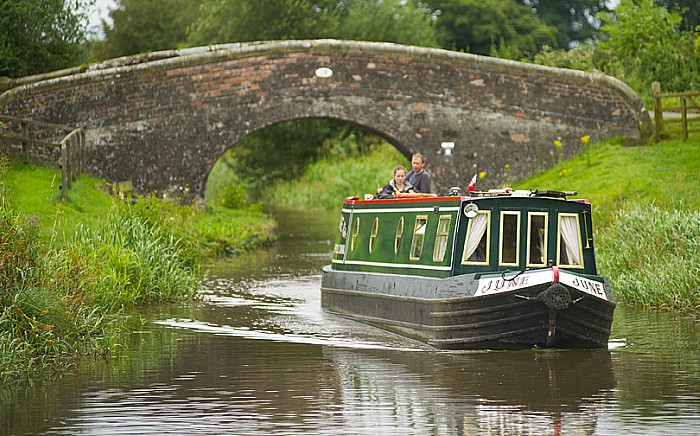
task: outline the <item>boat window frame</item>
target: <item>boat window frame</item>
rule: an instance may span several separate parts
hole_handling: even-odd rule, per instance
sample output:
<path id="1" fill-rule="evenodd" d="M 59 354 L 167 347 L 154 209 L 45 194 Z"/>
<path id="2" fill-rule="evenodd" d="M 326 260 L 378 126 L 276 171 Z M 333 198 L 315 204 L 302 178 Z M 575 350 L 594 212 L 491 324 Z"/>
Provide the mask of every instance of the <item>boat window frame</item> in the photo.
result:
<path id="1" fill-rule="evenodd" d="M 526 267 L 547 267 L 548 258 L 548 241 L 549 213 L 545 211 L 528 211 L 527 241 L 526 256 Z M 544 222 L 543 229 L 544 231 L 542 243 L 543 255 L 543 263 L 533 263 L 531 257 L 531 245 L 532 241 L 531 237 L 532 225 L 532 216 L 544 216 Z"/>
<path id="2" fill-rule="evenodd" d="M 374 250 L 374 246 L 376 245 L 376 241 L 378 232 L 379 224 L 379 217 L 375 217 L 373 221 L 372 227 L 370 232 L 369 243 L 368 250 L 369 248 L 369 253 L 372 254 Z"/>
<path id="3" fill-rule="evenodd" d="M 467 246 L 471 232 L 473 231 L 473 218 L 470 218 L 467 227 L 461 263 L 463 265 L 489 265 L 491 240 L 490 234 L 491 222 L 491 210 L 479 210 L 477 215 L 486 215 L 486 226 L 484 232 L 479 240 L 479 245 L 483 239 L 486 238 L 486 244 L 485 261 L 470 261 L 469 258 L 473 253 L 467 256 Z"/>
<path id="4" fill-rule="evenodd" d="M 397 224 L 397 226 L 395 236 L 395 240 L 394 249 L 395 255 L 398 254 L 400 247 L 400 243 L 401 243 L 404 230 L 404 221 L 405 221 L 403 216 L 401 216 Z"/>
<path id="5" fill-rule="evenodd" d="M 583 255 L 583 248 L 581 232 L 580 214 L 574 213 L 562 213 L 558 213 L 557 240 L 557 265 L 561 267 L 576 269 L 585 269 L 585 261 Z M 562 264 L 561 261 L 562 235 L 562 217 L 573 218 L 576 225 L 576 234 L 578 241 L 578 255 L 580 260 L 580 264 Z"/>
<path id="6" fill-rule="evenodd" d="M 425 241 L 425 233 L 427 229 L 428 221 L 428 215 L 417 215 L 414 223 L 414 227 L 412 240 L 411 247 L 409 254 L 409 259 L 412 261 L 419 261 L 421 257 L 423 252 L 423 248 Z M 424 225 L 419 228 L 419 221 L 424 221 Z M 416 246 L 419 250 L 418 256 L 415 256 Z M 418 235 L 421 238 L 417 238 Z"/>
<path id="7" fill-rule="evenodd" d="M 447 214 L 443 215 L 440 215 L 436 232 L 435 242 L 433 254 L 433 262 L 443 262 L 447 252 L 447 248 L 449 241 L 448 237 L 449 239 L 452 218 L 452 214 Z M 447 221 L 447 227 L 441 233 L 441 224 L 445 221 Z M 439 249 L 441 251 L 441 255 L 439 257 L 438 254 Z M 441 241 L 443 241 L 441 246 Z"/>
<path id="8" fill-rule="evenodd" d="M 359 233 L 360 220 L 360 216 L 356 214 L 354 221 L 353 227 L 352 228 L 350 244 L 350 251 L 353 252 L 355 251 L 356 243 L 357 238 Z"/>
<path id="9" fill-rule="evenodd" d="M 504 210 L 500 212 L 499 235 L 499 266 L 519 266 L 520 248 L 520 237 L 521 211 L 509 210 Z M 503 248 L 504 238 L 504 231 L 505 217 L 508 216 L 516 216 L 515 252 L 515 262 L 504 262 L 503 256 L 504 252 Z"/>

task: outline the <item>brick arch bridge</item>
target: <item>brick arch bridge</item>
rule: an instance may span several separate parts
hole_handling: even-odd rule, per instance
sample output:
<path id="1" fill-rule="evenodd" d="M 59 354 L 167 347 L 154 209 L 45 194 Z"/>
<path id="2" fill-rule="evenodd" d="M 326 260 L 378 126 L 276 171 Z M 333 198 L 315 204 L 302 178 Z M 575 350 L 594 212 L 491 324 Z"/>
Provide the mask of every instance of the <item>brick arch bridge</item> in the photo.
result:
<path id="1" fill-rule="evenodd" d="M 651 120 L 639 97 L 623 83 L 611 77 L 441 50 L 393 44 L 330 40 L 242 43 L 153 53 L 116 59 L 54 74 L 20 79 L 15 87 L 0 95 L 1 114 L 86 128 L 87 148 L 87 172 L 112 182 L 131 180 L 137 192 L 180 190 L 187 186 L 191 196 L 203 198 L 208 173 L 225 150 L 244 136 L 278 122 L 302 118 L 332 118 L 353 123 L 381 134 L 406 156 L 418 151 L 426 156 L 435 191 L 444 192 L 451 186 L 464 187 L 476 170 L 485 171 L 491 186 L 528 176 L 551 165 L 554 139 L 561 137 L 565 156 L 580 151 L 582 135 L 591 135 L 592 141 L 619 136 L 641 143 L 651 136 Z M 451 154 L 441 145 L 454 142 Z"/>

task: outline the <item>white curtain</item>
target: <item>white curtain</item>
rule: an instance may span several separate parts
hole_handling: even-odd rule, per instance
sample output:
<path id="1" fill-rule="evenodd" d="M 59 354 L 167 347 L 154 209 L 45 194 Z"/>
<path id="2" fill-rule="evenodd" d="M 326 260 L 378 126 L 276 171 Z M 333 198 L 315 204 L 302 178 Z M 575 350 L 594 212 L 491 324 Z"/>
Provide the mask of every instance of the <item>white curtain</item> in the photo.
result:
<path id="1" fill-rule="evenodd" d="M 480 213 L 471 219 L 471 224 L 469 233 L 465 248 L 463 259 L 464 263 L 470 258 L 477 248 L 486 230 L 488 222 L 488 214 L 484 213 Z"/>
<path id="2" fill-rule="evenodd" d="M 570 265 L 582 265 L 581 258 L 580 259 L 581 246 L 580 235 L 578 223 L 578 216 L 572 216 L 562 215 L 560 217 L 561 233 L 561 237 L 564 243 L 569 262 L 567 263 Z"/>

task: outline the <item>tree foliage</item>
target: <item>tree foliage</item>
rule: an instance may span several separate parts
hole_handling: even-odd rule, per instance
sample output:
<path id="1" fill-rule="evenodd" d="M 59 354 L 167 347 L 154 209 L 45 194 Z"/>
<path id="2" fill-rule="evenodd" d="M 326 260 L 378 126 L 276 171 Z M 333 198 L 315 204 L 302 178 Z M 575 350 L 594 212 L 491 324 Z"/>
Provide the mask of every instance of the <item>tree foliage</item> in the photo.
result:
<path id="1" fill-rule="evenodd" d="M 700 2 L 697 0 L 657 0 L 657 4 L 671 11 L 676 11 L 683 17 L 681 25 L 681 29 L 687 31 L 691 31 L 695 30 L 697 26 L 700 26 Z"/>
<path id="2" fill-rule="evenodd" d="M 409 0 L 237 0 L 209 0 L 202 3 L 200 17 L 191 27 L 188 40 L 192 45 L 269 40 L 309 39 L 328 38 L 394 42 L 408 44 L 435 46 L 436 42 L 429 10 Z"/>
<path id="3" fill-rule="evenodd" d="M 397 0 L 369 1 L 365 0 L 345 0 L 340 2 L 337 10 L 339 17 L 337 29 L 334 33 L 336 38 L 356 40 L 390 42 L 429 47 L 438 47 L 431 10 L 421 3 L 415 4 L 411 1 Z"/>
<path id="4" fill-rule="evenodd" d="M 538 17 L 547 24 L 557 29 L 557 38 L 559 47 L 567 49 L 574 45 L 578 45 L 595 39 L 600 23 L 596 17 L 600 13 L 610 11 L 607 0 L 518 0 L 521 4 L 531 7 Z"/>
<path id="5" fill-rule="evenodd" d="M 534 14 L 530 8 L 518 4 L 513 0 L 430 0 L 429 3 L 438 17 L 436 26 L 438 41 L 441 47 L 452 50 L 469 52 L 477 54 L 488 55 L 494 52 L 508 53 L 513 59 L 531 58 L 544 46 L 557 46 L 556 29 L 547 25 Z"/>
<path id="6" fill-rule="evenodd" d="M 0 0 L 0 76 L 18 77 L 52 71 L 77 65 L 82 62 L 85 56 L 86 26 L 86 10 L 95 0 Z"/>
<path id="7" fill-rule="evenodd" d="M 180 48 L 185 45 L 188 26 L 196 21 L 199 10 L 199 5 L 189 0 L 117 0 L 116 8 L 110 11 L 111 25 L 103 20 L 102 27 L 105 36 L 104 40 L 95 42 L 91 59 L 99 60 L 153 51 Z"/>
<path id="8" fill-rule="evenodd" d="M 622 0 L 613 13 L 602 14 L 603 25 L 601 29 L 603 33 L 599 48 L 600 68 L 607 73 L 624 80 L 639 91 L 648 89 L 655 80 L 662 83 L 665 89 L 671 91 L 683 91 L 700 87 L 700 33 L 680 31 L 682 17 L 677 13 L 647 2 L 636 2 L 632 0 Z"/>
<path id="9" fill-rule="evenodd" d="M 329 37 L 335 18 L 332 10 L 325 3 L 312 0 L 206 0 L 201 5 L 199 19 L 190 27 L 189 42 L 193 45 L 270 40 L 304 39 Z"/>

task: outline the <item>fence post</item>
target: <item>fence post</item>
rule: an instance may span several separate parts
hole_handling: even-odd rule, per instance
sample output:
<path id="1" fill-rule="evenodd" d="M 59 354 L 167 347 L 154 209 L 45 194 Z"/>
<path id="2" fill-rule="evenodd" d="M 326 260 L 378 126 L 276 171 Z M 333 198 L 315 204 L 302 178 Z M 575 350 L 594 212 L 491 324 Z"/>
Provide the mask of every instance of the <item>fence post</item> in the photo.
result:
<path id="1" fill-rule="evenodd" d="M 655 143 L 660 141 L 661 132 L 663 128 L 663 109 L 662 105 L 660 82 L 653 82 L 651 86 L 652 88 L 653 105 L 654 109 L 655 127 Z"/>
<path id="2" fill-rule="evenodd" d="M 682 133 L 683 141 L 688 141 L 688 129 L 687 106 L 687 101 L 685 96 L 681 96 L 681 106 L 682 128 Z"/>
<path id="3" fill-rule="evenodd" d="M 67 197 L 68 183 L 68 155 L 68 151 L 64 140 L 61 144 L 61 168 L 62 172 L 61 183 L 61 197 L 62 201 L 65 201 Z"/>
<path id="4" fill-rule="evenodd" d="M 21 153 L 23 160 L 24 158 L 25 163 L 29 163 L 29 142 L 30 126 L 28 122 L 23 121 L 19 123 L 22 132 L 21 149 Z"/>

